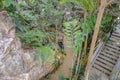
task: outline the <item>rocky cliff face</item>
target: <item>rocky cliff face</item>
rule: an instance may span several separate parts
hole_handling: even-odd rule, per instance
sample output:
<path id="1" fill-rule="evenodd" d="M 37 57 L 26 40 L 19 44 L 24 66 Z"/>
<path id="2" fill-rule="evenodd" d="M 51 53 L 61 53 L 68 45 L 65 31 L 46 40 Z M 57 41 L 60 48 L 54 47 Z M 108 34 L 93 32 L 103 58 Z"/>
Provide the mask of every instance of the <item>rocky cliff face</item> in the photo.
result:
<path id="1" fill-rule="evenodd" d="M 44 69 L 43 69 L 41 61 L 34 61 L 33 57 L 32 57 L 30 52 L 28 51 L 26 51 L 21 48 L 21 44 L 20 40 L 16 37 L 15 32 L 14 24 L 13 24 L 11 19 L 9 18 L 11 17 L 8 17 L 7 13 L 3 11 L 4 12 L 0 12 L 0 80 L 38 80 L 42 77 L 49 72 L 49 69 L 46 69 L 44 66 Z M 45 70 L 47 71 L 44 71 Z"/>

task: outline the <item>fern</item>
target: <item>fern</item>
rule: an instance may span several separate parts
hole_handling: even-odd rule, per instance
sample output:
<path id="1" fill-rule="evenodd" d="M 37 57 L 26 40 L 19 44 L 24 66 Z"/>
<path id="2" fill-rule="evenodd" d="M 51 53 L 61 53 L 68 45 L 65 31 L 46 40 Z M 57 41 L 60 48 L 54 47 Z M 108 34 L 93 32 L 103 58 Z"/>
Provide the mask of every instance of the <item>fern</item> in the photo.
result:
<path id="1" fill-rule="evenodd" d="M 93 28 L 95 24 L 96 20 L 96 15 L 94 14 L 89 16 L 88 15 L 87 19 L 83 22 L 81 27 L 83 32 L 83 35 L 87 36 L 88 34 Z"/>
<path id="2" fill-rule="evenodd" d="M 26 33 L 21 34 L 23 33 L 17 35 L 21 38 L 22 42 L 24 42 L 25 45 L 29 45 L 33 46 L 38 47 L 42 46 L 42 41 L 45 36 L 45 34 L 39 30 L 37 29 L 35 29 L 31 30 L 26 31 Z"/>
<path id="3" fill-rule="evenodd" d="M 71 40 L 73 44 L 72 48 L 73 47 L 74 48 L 74 52 L 77 54 L 81 48 L 82 44 L 84 41 L 86 36 L 88 36 L 88 34 L 93 28 L 95 24 L 96 18 L 96 16 L 92 15 L 88 17 L 84 22 L 80 22 L 76 20 L 71 21 L 67 22 L 63 22 L 65 23 L 63 24 L 65 28 L 65 30 L 64 30 L 66 35 L 68 38 L 68 40 Z"/>
<path id="4" fill-rule="evenodd" d="M 81 46 L 81 42 L 84 41 L 84 37 L 83 39 L 82 34 L 80 29 L 80 25 L 78 21 L 76 20 L 75 20 L 68 22 L 64 22 L 64 24 L 63 24 L 65 28 L 65 31 L 64 29 L 66 36 L 67 34 L 68 40 L 70 40 L 71 41 L 73 46 L 71 47 L 74 48 L 74 53 L 78 53 L 79 50 Z M 78 26 L 78 24 L 79 24 L 79 25 Z"/>

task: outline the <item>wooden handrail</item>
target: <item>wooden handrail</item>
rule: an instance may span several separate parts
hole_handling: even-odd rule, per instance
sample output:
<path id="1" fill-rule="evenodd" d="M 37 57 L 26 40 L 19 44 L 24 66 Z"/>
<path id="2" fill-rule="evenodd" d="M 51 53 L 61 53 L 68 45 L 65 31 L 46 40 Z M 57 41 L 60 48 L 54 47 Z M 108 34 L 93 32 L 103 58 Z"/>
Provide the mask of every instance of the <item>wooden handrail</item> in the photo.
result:
<path id="1" fill-rule="evenodd" d="M 93 57 L 92 58 L 92 62 L 91 60 L 92 64 L 93 64 L 96 58 L 99 54 L 101 50 L 104 45 L 104 43 L 102 42 L 100 42 L 97 48 L 94 53 Z"/>

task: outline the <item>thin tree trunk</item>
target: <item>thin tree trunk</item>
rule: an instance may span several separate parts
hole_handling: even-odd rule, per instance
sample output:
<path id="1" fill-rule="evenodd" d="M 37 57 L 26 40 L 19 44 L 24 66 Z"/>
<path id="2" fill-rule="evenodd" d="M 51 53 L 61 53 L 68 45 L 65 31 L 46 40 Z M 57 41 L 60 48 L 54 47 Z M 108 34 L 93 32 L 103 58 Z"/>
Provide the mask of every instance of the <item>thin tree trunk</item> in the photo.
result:
<path id="1" fill-rule="evenodd" d="M 86 54 L 87 46 L 88 36 L 85 37 L 84 49 L 82 50 L 84 50 L 84 54 Z M 84 17 L 84 22 L 85 22 L 88 14 L 86 10 L 85 12 Z M 87 35 L 88 35 L 88 34 L 87 33 Z"/>
<path id="2" fill-rule="evenodd" d="M 84 80 L 88 80 L 90 70 L 91 66 L 91 61 L 93 54 L 95 45 L 97 38 L 99 30 L 101 23 L 101 22 L 105 8 L 107 5 L 107 1 L 105 0 L 101 0 L 101 3 L 97 17 L 97 20 L 95 25 L 94 32 L 91 45 L 89 54 L 88 58 L 87 67 L 86 65 L 85 76 L 84 74 L 85 78 Z"/>
<path id="3" fill-rule="evenodd" d="M 84 53 L 85 55 L 87 51 L 87 47 L 88 37 L 87 35 L 85 40 L 84 47 Z"/>
<path id="4" fill-rule="evenodd" d="M 84 20 L 85 22 L 88 14 L 88 13 L 89 12 L 85 11 L 84 16 Z"/>
<path id="5" fill-rule="evenodd" d="M 75 80 L 77 80 L 79 73 L 78 75 L 79 70 L 78 72 L 79 68 L 80 60 L 81 54 L 82 46 L 81 44 L 80 50 L 78 56 L 76 68 L 75 73 Z"/>
<path id="6" fill-rule="evenodd" d="M 55 25 L 55 31 L 56 33 L 55 38 L 55 42 L 57 46 L 58 43 L 58 34 L 57 25 Z M 57 61 L 57 57 L 56 56 L 57 52 L 57 48 L 55 48 L 55 52 L 54 56 L 55 62 L 54 63 L 58 62 Z"/>
<path id="7" fill-rule="evenodd" d="M 81 45 L 80 50 L 78 56 L 77 62 L 75 63 L 77 63 L 75 73 L 75 80 L 77 80 L 79 73 L 78 75 L 79 70 L 78 72 L 79 69 L 80 59 L 82 47 Z M 84 44 L 84 54 L 86 54 L 87 46 L 87 41 L 88 37 L 87 36 Z M 85 12 L 84 17 L 84 22 L 85 22 L 88 14 L 86 10 Z"/>

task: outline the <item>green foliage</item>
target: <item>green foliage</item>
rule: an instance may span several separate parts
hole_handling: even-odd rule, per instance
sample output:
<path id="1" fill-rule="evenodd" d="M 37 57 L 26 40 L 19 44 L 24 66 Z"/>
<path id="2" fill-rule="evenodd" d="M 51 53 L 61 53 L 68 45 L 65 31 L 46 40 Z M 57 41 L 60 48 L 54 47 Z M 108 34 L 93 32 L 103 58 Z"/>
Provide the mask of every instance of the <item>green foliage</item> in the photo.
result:
<path id="1" fill-rule="evenodd" d="M 55 37 L 56 33 L 53 31 L 48 31 L 52 24 L 53 25 L 57 25 L 58 27 L 61 26 L 62 14 L 63 14 L 60 10 L 56 9 L 56 7 L 59 1 L 57 0 L 22 0 L 22 2 L 19 2 L 15 0 L 3 0 L 1 1 L 2 7 L 3 9 L 7 11 L 12 18 L 15 25 L 18 37 L 19 37 L 24 44 L 24 46 L 29 46 L 34 47 L 39 49 L 41 49 L 37 51 L 39 55 L 39 52 L 43 57 L 44 55 L 43 59 L 48 58 L 48 54 L 49 55 L 46 51 L 50 52 L 51 54 L 50 49 L 52 50 L 52 49 L 56 48 L 56 45 L 54 41 L 55 41 Z M 44 53 L 46 54 L 43 54 Z"/>
<path id="2" fill-rule="evenodd" d="M 34 52 L 34 56 L 37 60 L 41 59 L 44 61 L 46 61 L 48 57 L 53 56 L 52 51 L 52 49 L 58 48 L 58 47 L 55 42 L 56 31 L 48 31 L 51 27 L 51 25 L 55 25 L 55 27 L 52 26 L 52 28 L 56 28 L 57 26 L 57 29 L 61 27 L 62 26 L 63 14 L 63 9 L 60 9 L 59 0 L 22 0 L 22 2 L 17 2 L 17 0 L 0 0 L 0 8 L 6 10 L 12 18 L 16 26 L 17 33 L 24 45 L 31 46 L 36 48 L 36 52 Z M 71 21 L 65 22 L 63 23 L 64 29 L 65 27 L 64 31 L 69 41 L 70 40 L 72 42 L 72 46 L 71 46 L 73 49 L 75 54 L 77 55 L 82 49 L 82 45 L 85 40 L 85 37 L 87 37 L 89 32 L 93 29 L 96 21 L 96 14 L 92 14 L 94 15 L 87 15 L 87 18 L 83 22 L 81 18 L 78 22 L 79 18 L 76 19 Z M 68 2 L 74 3 L 80 6 L 84 12 L 87 12 L 88 14 L 93 12 L 96 6 L 96 4 L 97 0 L 61 0 L 60 3 L 62 4 Z M 112 19 L 111 15 L 105 14 L 102 21 L 101 33 L 108 32 L 112 30 L 112 29 L 109 24 Z M 84 53 L 81 53 L 80 55 L 80 59 L 81 61 L 79 65 L 79 69 L 78 74 L 82 75 L 84 71 L 84 66 L 81 65 L 82 59 L 84 57 Z M 61 73 L 59 76 L 60 80 L 64 80 L 65 79 L 63 75 Z M 56 67 L 59 66 L 59 62 L 56 62 L 55 65 Z M 118 2 L 117 5 L 113 5 L 112 7 L 119 7 L 119 6 Z M 72 78 L 70 78 L 66 80 L 72 80 Z M 77 17 L 79 15 L 78 13 Z M 103 37 L 102 34 L 101 36 Z"/>
<path id="3" fill-rule="evenodd" d="M 2 1 L 3 3 L 4 7 L 9 7 L 12 3 L 13 5 L 13 0 L 4 0 Z"/>
<path id="4" fill-rule="evenodd" d="M 81 42 L 84 41 L 84 37 L 82 37 L 82 33 L 80 29 L 80 23 L 76 20 L 72 20 L 74 21 L 64 22 L 63 26 L 64 24 L 65 29 L 65 31 L 64 29 L 66 36 L 69 38 L 67 39 L 71 41 L 73 46 L 70 47 L 74 48 L 74 53 L 78 53 L 78 49 L 79 50 L 81 46 Z"/>
<path id="5" fill-rule="evenodd" d="M 100 24 L 104 25 L 109 24 L 111 22 L 112 18 L 113 17 L 109 14 L 104 14 L 104 16 L 102 20 L 102 23 Z"/>
<path id="6" fill-rule="evenodd" d="M 96 20 L 96 16 L 94 14 L 92 15 L 87 17 L 85 21 L 78 22 L 80 21 L 74 20 L 69 22 L 65 22 L 64 24 L 65 28 L 65 33 L 67 36 L 69 41 L 70 39 L 73 44 L 73 46 L 72 46 L 74 50 L 74 53 L 78 54 L 79 53 L 80 57 L 81 58 L 77 60 L 79 60 L 77 63 L 77 67 L 78 65 L 77 70 L 78 77 L 79 75 L 81 79 L 82 77 L 80 76 L 83 76 L 85 69 L 85 65 L 82 64 L 84 64 L 84 60 L 85 56 L 84 52 L 81 52 L 82 48 L 83 48 L 82 45 L 85 40 L 85 37 L 87 37 L 89 32 L 92 30 L 95 24 Z M 76 75 L 76 66 L 75 64 L 73 71 L 73 75 L 77 76 Z"/>
<path id="7" fill-rule="evenodd" d="M 47 59 L 51 56 L 53 56 L 52 50 L 48 47 L 47 46 L 43 46 L 38 48 L 37 47 L 36 52 L 33 53 L 34 58 L 37 60 L 43 59 L 41 60 L 46 61 L 47 61 Z"/>
<path id="8" fill-rule="evenodd" d="M 29 30 L 22 34 L 22 32 L 19 36 L 19 34 L 17 35 L 21 38 L 22 42 L 24 42 L 25 45 L 29 45 L 37 47 L 41 47 L 42 45 L 42 41 L 44 37 L 45 39 L 45 34 L 44 33 L 37 29 L 31 29 L 33 30 Z"/>
<path id="9" fill-rule="evenodd" d="M 81 22 L 83 21 L 79 22 L 76 20 L 71 21 L 67 22 L 63 22 L 65 23 L 63 24 L 65 28 L 65 30 L 64 30 L 66 35 L 67 35 L 69 41 L 70 39 L 73 43 L 73 46 L 72 46 L 74 49 L 74 51 L 76 54 L 79 53 L 80 48 L 81 50 L 82 44 L 84 41 L 86 36 L 88 36 L 88 34 L 93 28 L 95 24 L 96 20 L 96 16 L 94 15 L 89 16 L 84 22 Z"/>
<path id="10" fill-rule="evenodd" d="M 100 33 L 99 38 L 103 39 L 103 41 L 107 41 L 108 39 L 108 35 L 106 34 L 114 30 L 114 26 L 112 20 L 113 22 L 113 19 L 111 15 L 109 14 L 105 14 L 102 21 L 100 29 Z"/>
<path id="11" fill-rule="evenodd" d="M 62 13 L 61 11 L 56 9 L 56 4 L 58 4 L 58 0 L 53 0 L 55 1 L 51 0 L 22 0 L 22 2 L 18 2 L 13 0 L 4 0 L 2 1 L 4 9 L 8 11 L 9 15 L 11 16 L 13 20 L 16 25 L 17 34 L 26 45 L 31 45 L 36 47 L 37 46 L 41 46 L 41 42 L 46 40 L 45 39 L 49 40 L 47 41 L 52 43 L 49 44 L 53 43 L 54 39 L 55 39 L 55 35 L 56 33 L 51 31 L 47 32 L 46 30 L 48 27 L 49 29 L 51 25 L 55 25 L 60 26 L 61 24 L 60 25 L 62 18 Z M 44 39 L 43 36 L 41 39 L 41 35 L 44 35 Z M 43 34 L 38 34 L 41 33 Z M 26 29 L 27 27 L 27 31 Z"/>
<path id="12" fill-rule="evenodd" d="M 94 10 L 95 6 L 97 0 L 61 0 L 60 4 L 61 3 L 62 4 L 68 2 L 72 2 L 76 4 L 80 5 L 83 10 L 91 12 Z"/>
<path id="13" fill-rule="evenodd" d="M 111 11 L 109 12 L 113 14 L 111 15 L 117 17 L 120 16 L 120 1 L 118 0 L 114 0 L 108 8 L 108 10 Z"/>
<path id="14" fill-rule="evenodd" d="M 81 27 L 84 35 L 87 36 L 90 31 L 94 28 L 96 21 L 96 15 L 94 14 L 89 16 L 88 16 L 86 20 L 83 22 Z"/>
<path id="15" fill-rule="evenodd" d="M 54 69 L 57 70 L 59 68 L 60 64 L 61 63 L 57 60 L 59 59 L 54 58 L 56 59 L 54 62 Z"/>
<path id="16" fill-rule="evenodd" d="M 65 76 L 61 73 L 59 73 L 58 78 L 59 76 L 59 80 L 65 80 L 64 77 Z"/>
<path id="17" fill-rule="evenodd" d="M 44 0 L 38 1 L 40 0 L 35 0 L 27 3 L 29 4 L 29 5 L 31 9 L 33 8 L 34 13 L 40 16 L 38 16 L 38 20 L 39 26 L 43 27 L 41 26 L 47 27 L 51 25 L 52 24 L 58 24 L 58 22 L 60 22 L 62 16 L 61 15 L 62 13 L 59 9 L 58 11 L 55 7 L 57 3 L 58 5 L 58 0 L 53 0 L 55 1 L 51 0 Z"/>
<path id="18" fill-rule="evenodd" d="M 0 11 L 2 9 L 3 5 L 2 0 L 0 2 Z"/>

